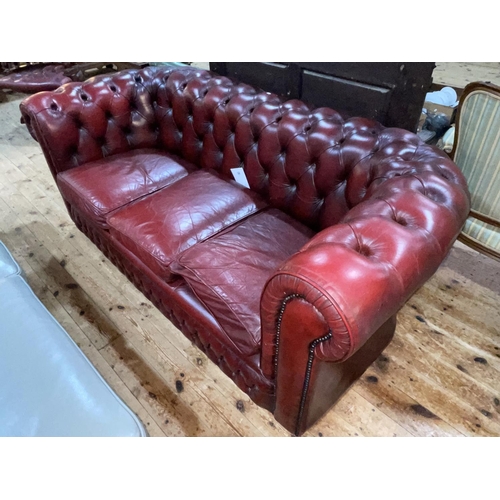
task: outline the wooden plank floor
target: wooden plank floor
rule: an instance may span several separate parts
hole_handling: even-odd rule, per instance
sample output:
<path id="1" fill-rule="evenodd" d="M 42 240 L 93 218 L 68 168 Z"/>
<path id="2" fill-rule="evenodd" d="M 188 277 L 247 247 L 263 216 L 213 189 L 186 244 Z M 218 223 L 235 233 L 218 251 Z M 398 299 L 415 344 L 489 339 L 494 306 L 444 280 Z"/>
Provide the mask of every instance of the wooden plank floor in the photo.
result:
<path id="1" fill-rule="evenodd" d="M 288 432 L 274 420 L 271 414 L 257 406 L 175 328 L 74 226 L 67 213 L 39 147 L 19 120 L 18 104 L 24 95 L 4 93 L 0 104 L 0 237 L 20 263 L 34 292 L 72 337 L 110 385 L 142 420 L 151 436 L 289 436 Z M 448 258 L 433 278 L 413 296 L 399 314 L 395 339 L 374 364 L 329 413 L 307 432 L 306 436 L 500 436 L 500 264 L 457 243 Z"/>
<path id="2" fill-rule="evenodd" d="M 476 81 L 487 81 L 500 86 L 500 62 L 456 62 L 452 63 L 446 62 L 437 62 L 436 67 L 433 72 L 433 81 L 438 84 L 451 86 L 464 89 L 467 84 Z"/>

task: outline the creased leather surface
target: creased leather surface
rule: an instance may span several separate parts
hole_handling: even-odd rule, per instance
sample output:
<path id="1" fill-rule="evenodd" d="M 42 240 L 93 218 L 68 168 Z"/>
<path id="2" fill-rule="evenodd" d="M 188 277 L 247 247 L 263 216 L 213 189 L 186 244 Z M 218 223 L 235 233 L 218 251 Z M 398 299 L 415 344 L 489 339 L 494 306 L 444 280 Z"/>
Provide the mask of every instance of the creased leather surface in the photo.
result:
<path id="1" fill-rule="evenodd" d="M 137 199 L 152 193 L 175 182 L 185 176 L 196 167 L 175 156 L 152 149 L 138 149 L 99 160 L 62 172 L 57 177 L 58 186 L 65 199 L 107 229 L 106 217 L 109 213 Z"/>
<path id="2" fill-rule="evenodd" d="M 70 206 L 70 214 L 77 227 L 93 241 L 97 246 L 118 268 L 153 304 L 227 375 L 233 380 L 240 389 L 246 393 L 260 406 L 273 411 L 274 401 L 274 383 L 264 376 L 260 368 L 260 354 L 244 357 L 239 350 L 235 349 L 216 320 L 201 302 L 197 298 L 181 277 L 171 283 L 165 282 L 139 259 L 124 247 L 106 231 L 104 231 L 76 209 Z"/>
<path id="3" fill-rule="evenodd" d="M 168 187 L 153 194 L 114 213 L 108 220 L 111 234 L 130 250 L 137 255 L 152 269 L 166 280 L 172 279 L 172 274 L 169 269 L 170 264 L 181 252 L 219 232 L 230 225 L 252 214 L 266 206 L 262 199 L 251 191 L 228 183 L 209 171 L 197 171 Z"/>
<path id="4" fill-rule="evenodd" d="M 260 325 L 260 297 L 267 279 L 288 257 L 300 249 L 313 235 L 312 231 L 277 209 L 270 209 L 257 214 L 216 236 L 185 251 L 171 266 L 171 271 L 184 277 L 197 296 L 207 307 L 217 319 L 237 348 L 246 356 L 260 351 L 261 338 Z"/>

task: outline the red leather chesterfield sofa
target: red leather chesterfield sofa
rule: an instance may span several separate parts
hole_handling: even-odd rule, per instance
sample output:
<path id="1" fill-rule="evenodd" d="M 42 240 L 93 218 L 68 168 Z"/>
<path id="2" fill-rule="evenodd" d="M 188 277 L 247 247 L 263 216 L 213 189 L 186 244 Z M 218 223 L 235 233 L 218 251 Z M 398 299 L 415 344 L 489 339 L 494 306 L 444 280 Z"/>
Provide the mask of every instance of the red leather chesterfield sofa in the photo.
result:
<path id="1" fill-rule="evenodd" d="M 284 102 L 276 96 L 197 68 L 149 67 L 96 77 L 82 83 L 69 83 L 52 92 L 42 92 L 25 99 L 20 106 L 24 121 L 41 147 L 75 225 L 194 343 L 258 404 L 271 412 L 291 432 L 299 435 L 320 418 L 381 353 L 394 334 L 396 313 L 408 299 L 437 269 L 461 230 L 469 211 L 469 195 L 464 177 L 444 153 L 421 142 L 416 135 L 401 129 L 391 129 L 364 118 L 345 119 L 328 107 L 313 110 L 299 100 Z M 232 180 L 231 168 L 243 167 L 251 189 L 242 188 Z"/>

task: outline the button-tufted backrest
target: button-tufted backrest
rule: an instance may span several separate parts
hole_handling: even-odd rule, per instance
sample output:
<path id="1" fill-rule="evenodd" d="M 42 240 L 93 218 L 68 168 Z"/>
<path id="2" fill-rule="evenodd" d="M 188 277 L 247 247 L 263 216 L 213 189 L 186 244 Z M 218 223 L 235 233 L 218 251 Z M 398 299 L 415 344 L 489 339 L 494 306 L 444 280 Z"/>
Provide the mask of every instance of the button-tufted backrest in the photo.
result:
<path id="1" fill-rule="evenodd" d="M 326 108 L 312 110 L 305 104 L 295 99 L 284 103 L 279 97 L 208 73 L 198 76 L 171 75 L 166 90 L 179 88 L 179 78 L 184 92 L 169 100 L 173 106 L 168 130 L 178 129 L 175 140 L 163 141 L 166 147 L 203 168 L 212 168 L 231 178 L 231 168 L 244 167 L 250 187 L 276 206 L 313 228 L 319 230 L 336 224 L 357 204 L 370 198 L 384 181 L 397 177 L 416 179 L 422 174 L 434 176 L 438 187 L 441 177 L 465 188 L 465 180 L 456 167 L 443 152 L 425 144 L 414 134 L 403 129 L 385 128 L 377 122 L 362 118 L 343 119 L 336 111 Z"/>
<path id="2" fill-rule="evenodd" d="M 158 105 L 166 106 L 166 100 L 175 99 L 175 92 L 182 93 L 182 89 L 166 89 L 168 78 L 173 73 L 181 74 L 185 79 L 189 76 L 199 76 L 207 72 L 190 67 L 181 70 L 171 67 L 160 68 L 148 67 L 141 70 L 126 70 L 118 73 L 98 76 L 81 83 L 73 82 L 62 86 L 52 92 L 40 92 L 24 100 L 20 107 L 24 120 L 34 138 L 40 142 L 54 176 L 62 171 L 115 154 L 138 148 L 160 147 L 160 129 L 157 117 L 162 111 Z M 162 97 L 159 102 L 158 95 Z"/>
<path id="3" fill-rule="evenodd" d="M 232 168 L 243 167 L 251 187 L 271 203 L 317 231 L 338 223 L 352 207 L 371 197 L 382 183 L 396 177 L 413 180 L 424 174 L 466 186 L 465 181 L 456 167 L 442 152 L 425 144 L 414 134 L 401 129 L 385 128 L 377 122 L 362 118 L 343 119 L 340 114 L 329 108 L 312 109 L 298 100 L 284 102 L 277 96 L 196 68 L 149 67 L 139 71 L 133 70 L 95 77 L 84 83 L 67 84 L 54 92 L 43 92 L 30 97 L 21 103 L 21 110 L 31 132 L 41 145 L 54 175 L 69 168 L 110 155 L 137 148 L 157 147 L 179 155 L 203 168 L 211 168 L 230 178 Z"/>

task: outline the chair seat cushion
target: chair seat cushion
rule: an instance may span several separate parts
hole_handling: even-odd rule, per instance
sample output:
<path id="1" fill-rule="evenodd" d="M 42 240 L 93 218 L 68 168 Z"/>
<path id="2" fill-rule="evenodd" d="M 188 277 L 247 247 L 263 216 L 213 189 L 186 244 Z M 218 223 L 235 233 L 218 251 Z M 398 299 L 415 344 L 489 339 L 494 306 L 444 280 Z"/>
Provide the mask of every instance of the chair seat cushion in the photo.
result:
<path id="1" fill-rule="evenodd" d="M 172 261 L 181 253 L 193 245 L 208 238 L 266 206 L 265 202 L 257 195 L 248 189 L 243 188 L 222 179 L 212 172 L 199 170 L 183 178 L 174 184 L 120 210 L 108 218 L 110 233 L 154 272 L 165 280 L 170 281 L 174 278 L 169 268 Z"/>
<path id="2" fill-rule="evenodd" d="M 277 209 L 272 208 L 255 215 L 212 238 L 185 251 L 171 266 L 172 271 L 183 276 L 198 298 L 214 316 L 238 350 L 246 356 L 259 352 L 261 341 L 260 318 L 260 298 L 266 282 L 277 268 L 289 257 L 300 249 L 314 235 L 313 231 Z"/>
<path id="3" fill-rule="evenodd" d="M 177 157 L 152 149 L 139 149 L 114 155 L 60 173 L 57 178 L 59 188 L 66 201 L 75 206 L 102 227 L 106 227 L 106 216 L 115 210 L 135 200 L 152 193 L 177 181 L 196 168 L 187 162 Z"/>

